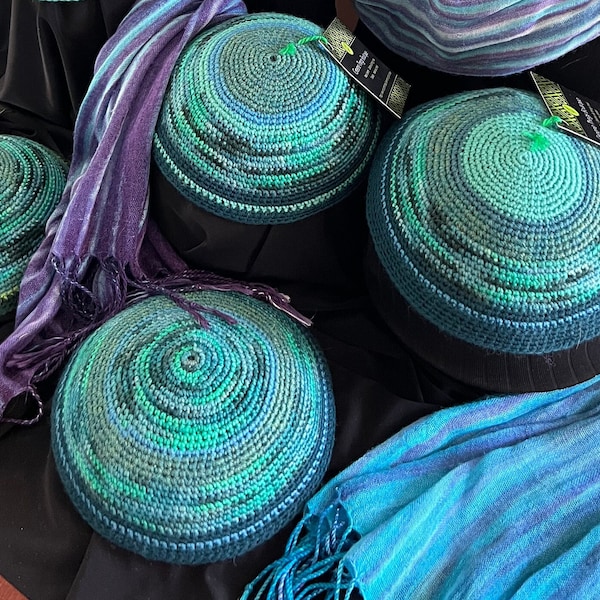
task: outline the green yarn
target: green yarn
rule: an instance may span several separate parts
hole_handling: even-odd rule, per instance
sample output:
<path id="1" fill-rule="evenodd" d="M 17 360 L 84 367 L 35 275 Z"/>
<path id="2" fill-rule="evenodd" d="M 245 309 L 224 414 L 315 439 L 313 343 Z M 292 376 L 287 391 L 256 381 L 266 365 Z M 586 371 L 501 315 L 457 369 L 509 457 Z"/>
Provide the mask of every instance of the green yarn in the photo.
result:
<path id="1" fill-rule="evenodd" d="M 67 365 L 55 393 L 52 416 L 52 444 L 59 474 L 73 503 L 93 528 L 112 542 L 151 559 L 184 564 L 213 562 L 240 555 L 273 535 L 295 515 L 320 482 L 330 459 L 335 425 L 334 407 L 328 367 L 308 331 L 268 304 L 241 294 L 203 291 L 186 296 L 235 319 L 233 324 L 214 314 L 207 314 L 209 328 L 200 327 L 192 317 L 164 296 L 153 297 L 125 309 L 86 339 Z"/>
<path id="2" fill-rule="evenodd" d="M 51 213 L 58 203 L 66 183 L 67 165 L 59 155 L 38 143 L 23 137 L 10 135 L 0 135 L 0 320 L 16 308 L 20 282 L 30 257 L 43 239 L 45 224 Z"/>
<path id="3" fill-rule="evenodd" d="M 523 135 L 531 140 L 530 150 L 535 151 L 541 151 L 545 150 L 549 147 L 550 143 L 549 139 L 545 136 L 539 133 L 535 132 L 524 132 Z"/>
<path id="4" fill-rule="evenodd" d="M 317 42 L 322 36 L 319 26 L 292 16 L 265 13 L 238 17 L 202 33 L 183 52 L 175 66 L 158 121 L 153 144 L 153 156 L 164 176 L 187 199 L 213 214 L 239 222 L 269 224 L 293 222 L 325 209 L 346 197 L 363 179 L 379 138 L 380 116 L 374 102 L 345 75 Z"/>
<path id="5" fill-rule="evenodd" d="M 279 51 L 279 55 L 287 55 L 294 56 L 297 51 L 297 47 L 311 42 L 318 41 L 325 43 L 328 43 L 327 39 L 323 36 L 319 35 L 313 35 L 311 36 L 307 36 L 299 40 L 295 43 L 291 42 L 284 48 Z"/>
<path id="6" fill-rule="evenodd" d="M 542 122 L 542 126 L 547 127 L 552 127 L 561 123 L 562 119 L 558 116 L 554 115 L 552 116 L 547 118 Z"/>
<path id="7" fill-rule="evenodd" d="M 539 96 L 519 90 L 499 88 L 460 93 L 428 103 L 409 111 L 382 143 L 370 176 L 367 209 L 369 225 L 377 255 L 395 288 L 415 311 L 445 333 L 482 349 L 514 354 L 545 354 L 569 349 L 600 335 L 600 179 L 600 149 L 554 128 L 557 119 L 545 118 L 547 111 Z"/>

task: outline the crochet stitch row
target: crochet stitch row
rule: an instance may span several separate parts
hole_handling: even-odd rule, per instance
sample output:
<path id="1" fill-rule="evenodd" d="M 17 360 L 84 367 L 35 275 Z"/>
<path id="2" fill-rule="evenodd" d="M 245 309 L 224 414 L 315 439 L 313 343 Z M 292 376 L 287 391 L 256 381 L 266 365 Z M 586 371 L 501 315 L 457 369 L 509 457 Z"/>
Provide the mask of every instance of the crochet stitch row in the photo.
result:
<path id="1" fill-rule="evenodd" d="M 89 337 L 71 359 L 56 390 L 52 416 L 53 448 L 59 474 L 73 503 L 93 528 L 112 542 L 151 559 L 184 564 L 213 562 L 242 554 L 273 535 L 293 517 L 320 482 L 329 461 L 333 442 L 335 414 L 329 372 L 323 355 L 306 330 L 269 305 L 238 293 L 203 291 L 187 297 L 236 320 L 209 313 L 209 328 L 199 327 L 190 314 L 163 296 L 144 300 L 119 313 Z"/>

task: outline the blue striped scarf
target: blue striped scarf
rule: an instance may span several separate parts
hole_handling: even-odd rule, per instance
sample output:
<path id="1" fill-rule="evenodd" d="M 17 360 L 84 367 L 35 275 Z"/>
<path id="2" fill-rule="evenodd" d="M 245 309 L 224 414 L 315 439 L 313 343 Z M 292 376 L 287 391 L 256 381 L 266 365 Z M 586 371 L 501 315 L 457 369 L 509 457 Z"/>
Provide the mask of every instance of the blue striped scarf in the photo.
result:
<path id="1" fill-rule="evenodd" d="M 285 555 L 268 568 L 246 591 L 242 599 L 258 598 L 277 600 L 348 597 L 354 589 L 366 600 L 399 599 L 520 598 L 600 598 L 600 376 L 576 387 L 553 392 L 493 398 L 440 411 L 408 427 L 343 471 L 308 502 L 306 515 L 290 539 Z"/>
<path id="2" fill-rule="evenodd" d="M 43 379 L 64 360 L 66 352 L 94 328 L 125 306 L 132 285 L 152 287 L 151 281 L 181 273 L 186 267 L 147 217 L 148 182 L 152 136 L 166 86 L 176 59 L 187 42 L 206 27 L 247 11 L 242 0 L 139 0 L 101 51 L 97 59 L 94 76 L 77 118 L 74 135 L 74 151 L 66 189 L 59 206 L 48 222 L 45 239 L 29 264 L 21 285 L 15 332 L 0 346 L 0 418 L 9 400 L 23 393 L 32 394 L 41 409 L 41 402 L 35 391 L 35 383 Z"/>

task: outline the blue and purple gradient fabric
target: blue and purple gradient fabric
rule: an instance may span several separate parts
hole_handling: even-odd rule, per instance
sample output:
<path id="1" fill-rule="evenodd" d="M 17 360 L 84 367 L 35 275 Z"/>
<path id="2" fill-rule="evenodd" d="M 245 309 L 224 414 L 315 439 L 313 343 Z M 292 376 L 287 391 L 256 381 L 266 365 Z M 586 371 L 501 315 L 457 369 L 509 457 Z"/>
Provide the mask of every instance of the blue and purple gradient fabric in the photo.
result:
<path id="1" fill-rule="evenodd" d="M 600 598 L 600 454 L 600 376 L 576 387 L 551 392 L 488 398 L 478 402 L 442 410 L 406 428 L 344 470 L 309 501 L 305 517 L 291 537 L 285 555 L 269 567 L 245 592 L 244 598 L 291 600 L 319 592 L 319 598 L 346 598 L 356 589 L 365 600 L 478 598 L 499 599 Z"/>
<path id="2" fill-rule="evenodd" d="M 356 0 L 356 7 L 361 19 L 374 34 L 395 53 L 412 61 L 440 71 L 462 75 L 485 76 L 506 75 L 530 69 L 537 65 L 551 61 L 600 36 L 600 2 L 594 0 Z"/>
<path id="3" fill-rule="evenodd" d="M 37 397 L 34 384 L 63 361 L 69 347 L 126 305 L 127 283 L 154 280 L 161 274 L 178 274 L 187 268 L 148 218 L 148 185 L 153 131 L 173 65 L 186 44 L 203 29 L 231 17 L 247 13 L 242 0 L 139 0 L 100 52 L 92 81 L 77 118 L 74 134 L 74 151 L 66 188 L 60 203 L 48 222 L 45 239 L 33 257 L 22 280 L 15 332 L 0 345 L 0 418 L 9 401 L 24 392 Z"/>

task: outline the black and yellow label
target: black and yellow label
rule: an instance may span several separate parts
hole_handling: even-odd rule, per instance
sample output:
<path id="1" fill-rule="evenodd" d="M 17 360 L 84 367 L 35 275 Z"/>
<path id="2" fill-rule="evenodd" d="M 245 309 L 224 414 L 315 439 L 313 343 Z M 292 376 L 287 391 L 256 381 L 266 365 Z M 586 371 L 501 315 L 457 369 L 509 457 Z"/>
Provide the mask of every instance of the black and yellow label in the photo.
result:
<path id="1" fill-rule="evenodd" d="M 600 146 L 600 104 L 560 85 L 534 72 L 529 72 L 540 95 L 551 115 L 559 117 L 561 121 L 557 126 L 562 130 L 575 135 Z"/>
<path id="2" fill-rule="evenodd" d="M 320 42 L 327 51 L 340 65 L 349 76 L 397 117 L 401 118 L 410 88 L 409 84 L 392 71 L 373 55 L 339 19 L 335 18 L 323 34 L 328 43 Z"/>

